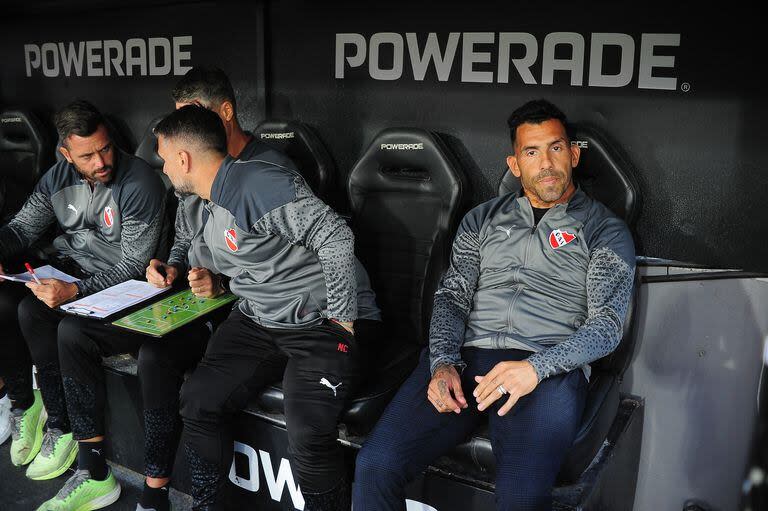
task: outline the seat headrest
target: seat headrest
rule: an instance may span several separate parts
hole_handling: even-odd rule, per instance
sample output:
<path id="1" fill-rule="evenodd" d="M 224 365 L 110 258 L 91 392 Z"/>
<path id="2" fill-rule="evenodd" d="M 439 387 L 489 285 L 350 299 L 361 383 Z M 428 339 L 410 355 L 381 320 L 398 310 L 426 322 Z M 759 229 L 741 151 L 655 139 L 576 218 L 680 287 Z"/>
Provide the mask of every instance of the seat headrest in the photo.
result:
<path id="1" fill-rule="evenodd" d="M 164 163 L 157 153 L 157 139 L 153 131 L 157 124 L 166 116 L 159 116 L 151 120 L 140 140 L 134 155 L 146 161 L 153 169 L 161 171 Z"/>
<path id="2" fill-rule="evenodd" d="M 31 152 L 50 151 L 49 138 L 42 124 L 36 116 L 30 112 L 22 110 L 8 110 L 0 112 L 0 151 L 16 151 Z"/>
<path id="3" fill-rule="evenodd" d="M 453 155 L 438 136 L 426 130 L 414 128 L 388 128 L 378 134 L 350 173 L 348 188 L 350 199 L 354 202 L 358 198 L 355 190 L 398 192 L 428 194 L 442 197 L 445 204 L 455 204 L 461 191 L 465 188 L 464 179 L 459 170 L 460 166 Z"/>
<path id="4" fill-rule="evenodd" d="M 329 153 L 316 134 L 310 127 L 298 121 L 272 120 L 262 121 L 253 131 L 255 139 L 272 147 L 286 155 L 296 166 L 300 173 L 317 196 L 325 200 L 329 199 L 334 186 L 335 166 Z"/>
<path id="5" fill-rule="evenodd" d="M 573 142 L 581 146 L 581 156 L 579 164 L 573 171 L 574 179 L 590 197 L 601 202 L 632 227 L 639 213 L 640 192 L 636 182 L 634 169 L 624 156 L 622 151 L 594 128 L 576 125 Z M 506 168 L 498 190 L 500 196 L 520 189 L 520 181 Z"/>
<path id="6" fill-rule="evenodd" d="M 126 152 L 131 152 L 131 144 L 128 138 L 121 129 L 117 128 L 120 123 L 117 120 L 105 115 L 104 118 L 108 133 L 113 144 L 118 148 Z M 62 140 L 59 138 L 56 145 L 55 154 L 56 160 L 60 161 L 64 160 L 64 157 L 59 150 L 62 145 Z"/>
<path id="7" fill-rule="evenodd" d="M 134 154 L 148 163 L 150 167 L 157 171 L 163 180 L 167 189 L 172 186 L 168 177 L 162 171 L 164 161 L 159 156 L 157 152 L 157 138 L 154 133 L 154 129 L 157 125 L 166 115 L 161 115 L 151 120 L 138 144 L 137 148 Z"/>

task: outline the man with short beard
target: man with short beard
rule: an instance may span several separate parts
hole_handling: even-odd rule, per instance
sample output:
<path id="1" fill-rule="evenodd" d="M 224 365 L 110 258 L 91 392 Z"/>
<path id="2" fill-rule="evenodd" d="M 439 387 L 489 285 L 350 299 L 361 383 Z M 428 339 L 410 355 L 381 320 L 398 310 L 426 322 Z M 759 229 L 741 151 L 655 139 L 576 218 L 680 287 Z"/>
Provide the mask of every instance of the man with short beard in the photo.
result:
<path id="1" fill-rule="evenodd" d="M 77 349 L 88 350 L 92 358 L 98 360 L 97 371 L 85 372 L 69 366 L 67 353 L 74 346 L 61 342 L 81 319 L 66 314 L 57 309 L 59 305 L 143 275 L 144 269 L 159 245 L 165 194 L 161 179 L 144 161 L 121 151 L 113 145 L 101 113 L 90 103 L 79 99 L 56 113 L 55 124 L 62 142 L 61 153 L 65 159 L 46 172 L 22 208 L 7 225 L 0 228 L 0 261 L 13 263 L 23 257 L 31 245 L 54 225 L 62 232 L 55 240 L 51 264 L 81 279 L 73 284 L 52 278 L 26 284 L 31 293 L 16 283 L 3 283 L 0 292 L 0 321 L 5 329 L 1 375 L 5 381 L 13 406 L 12 461 L 17 466 L 31 463 L 25 474 L 33 480 L 51 479 L 63 474 L 79 454 L 79 469 L 66 484 L 53 503 L 45 503 L 41 509 L 95 509 L 108 505 L 119 497 L 120 487 L 106 466 L 100 471 L 93 469 L 104 456 L 99 442 L 83 443 L 103 433 L 103 422 L 94 411 L 103 409 L 105 397 L 101 357 L 130 351 L 120 336 L 97 338 L 91 344 L 79 343 Z M 34 361 L 43 401 L 32 392 L 31 365 Z M 47 429 L 43 435 L 44 414 L 43 403 L 47 412 Z"/>
<path id="2" fill-rule="evenodd" d="M 232 460 L 234 414 L 245 405 L 250 394 L 282 379 L 289 451 L 308 511 L 349 511 L 349 482 L 341 448 L 337 441 L 339 418 L 359 379 L 359 343 L 355 333 L 363 323 L 381 319 L 372 290 L 358 278 L 360 265 L 354 255 L 354 236 L 344 221 L 328 206 L 318 199 L 294 167 L 284 167 L 259 159 L 237 161 L 226 154 L 226 135 L 216 114 L 198 106 L 188 105 L 167 116 L 156 128 L 159 155 L 165 160 L 163 170 L 176 189 L 191 190 L 206 202 L 202 242 L 208 247 L 215 270 L 229 276 L 231 292 L 242 299 L 211 337 L 203 359 L 182 387 L 181 399 L 186 441 L 184 446 L 192 478 L 191 492 L 196 510 L 224 509 L 221 492 Z"/>
<path id="3" fill-rule="evenodd" d="M 570 142 L 565 115 L 552 104 L 542 100 L 525 103 L 508 120 L 514 153 L 506 159 L 511 172 L 521 179 L 522 189 L 479 205 L 465 216 L 455 237 L 450 265 L 435 295 L 428 350 L 423 351 L 419 364 L 387 408 L 357 457 L 353 502 L 355 511 L 390 511 L 406 509 L 404 487 L 434 460 L 468 437 L 487 416 L 497 469 L 495 491 L 497 510 L 551 510 L 551 490 L 560 466 L 576 435 L 584 407 L 590 363 L 611 353 L 618 345 L 633 285 L 635 266 L 633 240 L 624 222 L 574 184 L 571 171 L 578 163 L 581 150 Z"/>

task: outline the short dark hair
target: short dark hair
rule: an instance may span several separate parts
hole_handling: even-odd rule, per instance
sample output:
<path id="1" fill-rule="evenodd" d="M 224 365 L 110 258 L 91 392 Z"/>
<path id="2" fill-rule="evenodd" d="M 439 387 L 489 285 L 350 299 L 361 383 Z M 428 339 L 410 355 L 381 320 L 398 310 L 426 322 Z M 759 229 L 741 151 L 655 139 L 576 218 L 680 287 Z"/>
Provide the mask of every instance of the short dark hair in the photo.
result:
<path id="1" fill-rule="evenodd" d="M 198 144 L 203 150 L 211 150 L 223 155 L 227 154 L 227 140 L 225 130 L 218 115 L 202 106 L 194 105 L 186 105 L 170 114 L 160 121 L 154 129 L 155 135 L 170 138 L 183 138 L 190 142 Z"/>
<path id="2" fill-rule="evenodd" d="M 208 106 L 218 106 L 224 101 L 229 101 L 236 113 L 236 103 L 234 91 L 230 82 L 224 71 L 217 67 L 207 66 L 196 66 L 189 70 L 176 85 L 172 92 L 173 100 L 177 103 L 191 103 L 195 101 L 200 101 Z"/>
<path id="3" fill-rule="evenodd" d="M 510 132 L 512 147 L 514 148 L 516 137 L 516 131 L 519 126 L 526 123 L 539 124 L 549 120 L 558 120 L 563 124 L 570 141 L 571 135 L 571 128 L 564 113 L 557 107 L 549 101 L 542 99 L 529 101 L 515 110 L 510 116 L 507 121 Z"/>
<path id="4" fill-rule="evenodd" d="M 69 104 L 57 112 L 54 117 L 54 122 L 57 132 L 63 144 L 70 135 L 86 137 L 95 133 L 99 126 L 105 124 L 104 117 L 94 105 L 87 101 L 80 99 Z"/>

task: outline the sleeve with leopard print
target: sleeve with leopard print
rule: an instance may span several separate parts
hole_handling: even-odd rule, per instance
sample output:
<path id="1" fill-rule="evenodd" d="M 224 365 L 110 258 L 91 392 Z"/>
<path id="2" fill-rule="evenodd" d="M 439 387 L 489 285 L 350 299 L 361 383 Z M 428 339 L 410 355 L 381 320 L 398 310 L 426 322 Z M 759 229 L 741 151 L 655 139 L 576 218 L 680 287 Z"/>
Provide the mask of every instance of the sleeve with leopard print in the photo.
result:
<path id="1" fill-rule="evenodd" d="M 480 245 L 479 241 L 480 221 L 479 208 L 468 213 L 462 221 L 454 239 L 449 267 L 442 279 L 435 296 L 429 336 L 430 366 L 431 374 L 438 366 L 448 364 L 464 369 L 465 364 L 461 359 L 460 351 L 468 317 L 471 309 L 480 271 Z"/>
<path id="2" fill-rule="evenodd" d="M 257 221 L 253 228 L 279 236 L 292 244 L 303 246 L 316 253 L 326 281 L 328 310 L 329 318 L 348 323 L 357 319 L 357 283 L 355 270 L 354 237 L 352 231 L 346 223 L 335 211 L 314 195 L 302 178 L 297 176 L 294 181 L 295 196 L 293 200 L 269 212 Z"/>
<path id="3" fill-rule="evenodd" d="M 623 327 L 634 284 L 635 265 L 634 248 L 631 236 L 624 223 L 617 219 L 612 219 L 601 231 L 596 245 L 592 247 L 586 275 L 587 303 L 587 317 L 583 325 L 563 341 L 531 355 L 527 359 L 533 366 L 538 376 L 539 380 L 570 371 L 588 364 L 613 352 L 621 340 Z"/>

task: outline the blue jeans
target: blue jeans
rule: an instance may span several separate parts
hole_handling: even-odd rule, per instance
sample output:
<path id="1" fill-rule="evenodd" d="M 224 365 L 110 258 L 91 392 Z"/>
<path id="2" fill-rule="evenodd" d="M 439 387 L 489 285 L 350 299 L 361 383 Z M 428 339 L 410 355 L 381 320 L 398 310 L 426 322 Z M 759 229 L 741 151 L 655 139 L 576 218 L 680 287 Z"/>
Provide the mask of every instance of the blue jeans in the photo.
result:
<path id="1" fill-rule="evenodd" d="M 497 466 L 496 489 L 496 508 L 502 510 L 542 510 L 551 508 L 551 490 L 563 460 L 576 436 L 584 407 L 587 384 L 582 372 L 577 370 L 543 380 L 532 393 L 520 399 L 510 412 L 501 418 L 496 412 L 507 398 L 499 399 L 484 412 L 479 412 L 472 392 L 476 386 L 474 376 L 487 374 L 498 362 L 525 359 L 531 353 L 519 350 L 464 348 L 461 355 L 467 366 L 461 377 L 463 391 L 470 406 L 459 413 L 438 413 L 426 397 L 430 378 L 428 352 L 422 352 L 419 364 L 394 397 L 358 454 L 353 492 L 354 511 L 405 511 L 405 486 L 428 467 L 430 463 L 466 439 L 487 418 L 489 422 L 491 443 Z"/>

